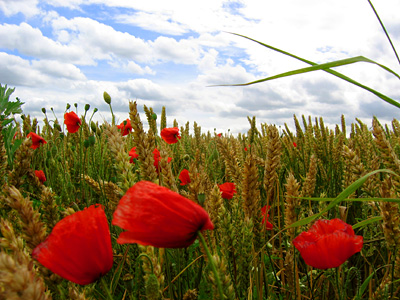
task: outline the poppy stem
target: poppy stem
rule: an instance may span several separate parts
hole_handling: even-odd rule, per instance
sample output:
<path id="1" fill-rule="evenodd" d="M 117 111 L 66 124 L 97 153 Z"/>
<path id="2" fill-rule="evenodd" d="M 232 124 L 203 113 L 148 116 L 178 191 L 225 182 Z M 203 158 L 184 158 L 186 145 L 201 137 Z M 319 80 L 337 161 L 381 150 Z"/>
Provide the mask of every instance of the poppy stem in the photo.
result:
<path id="1" fill-rule="evenodd" d="M 106 282 L 105 281 L 104 277 L 102 276 L 100 280 L 102 286 L 106 294 L 106 299 L 113 300 L 113 298 L 111 294 L 110 289 L 108 287 Z"/>
<path id="2" fill-rule="evenodd" d="M 146 257 L 148 259 L 151 269 L 151 274 L 153 274 L 154 273 L 152 260 L 151 259 L 147 254 L 143 253 L 142 253 L 137 257 L 137 261 L 139 261 L 139 258 L 142 257 Z"/>
<path id="3" fill-rule="evenodd" d="M 342 296 L 341 289 L 339 283 L 339 267 L 334 268 L 336 269 L 336 281 L 337 289 L 339 300 L 342 300 Z"/>
<path id="4" fill-rule="evenodd" d="M 206 252 L 212 270 L 214 274 L 218 290 L 220 297 L 220 299 L 224 299 L 222 286 L 221 282 L 217 269 L 215 265 L 214 260 L 210 252 L 203 236 L 199 230 L 198 232 L 198 236 Z"/>

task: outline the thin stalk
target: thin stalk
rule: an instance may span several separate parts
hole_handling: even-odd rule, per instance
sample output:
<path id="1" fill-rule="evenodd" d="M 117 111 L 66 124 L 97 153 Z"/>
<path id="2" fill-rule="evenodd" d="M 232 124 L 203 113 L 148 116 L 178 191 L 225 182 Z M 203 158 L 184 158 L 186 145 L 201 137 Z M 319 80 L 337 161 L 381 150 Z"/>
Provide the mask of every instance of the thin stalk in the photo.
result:
<path id="1" fill-rule="evenodd" d="M 198 236 L 206 252 L 211 268 L 214 274 L 217 285 L 218 291 L 221 300 L 222 298 L 223 300 L 223 291 L 221 281 L 217 270 L 215 265 L 214 260 L 208 247 L 203 236 L 199 230 L 198 235 Z"/>
<path id="2" fill-rule="evenodd" d="M 400 59 L 393 44 L 387 31 L 384 25 L 379 16 L 372 3 L 370 0 L 367 0 L 375 14 L 386 36 L 392 48 L 399 63 L 400 65 Z"/>
<path id="3" fill-rule="evenodd" d="M 153 274 L 154 273 L 153 264 L 150 257 L 146 254 L 144 253 L 142 253 L 136 258 L 138 262 L 139 258 L 143 257 L 147 258 L 148 262 L 149 261 L 151 269 L 151 274 Z"/>
<path id="4" fill-rule="evenodd" d="M 112 126 L 116 125 L 115 124 L 115 116 L 113 112 L 113 110 L 111 104 L 111 102 L 109 105 L 112 116 Z"/>
<path id="5" fill-rule="evenodd" d="M 100 281 L 103 288 L 106 294 L 106 299 L 111 300 L 113 300 L 113 298 L 110 292 L 110 289 L 108 287 L 106 281 L 105 283 L 104 277 L 101 277 Z"/>
<path id="6" fill-rule="evenodd" d="M 204 256 L 202 255 L 198 257 L 194 260 L 188 265 L 177 275 L 172 280 L 168 286 L 164 288 L 163 292 L 165 292 L 169 287 L 169 285 L 176 281 L 180 276 L 181 275 L 191 266 L 198 260 Z"/>
<path id="7" fill-rule="evenodd" d="M 340 286 L 339 281 L 339 267 L 335 268 L 336 270 L 336 283 L 338 295 L 338 299 L 341 300 L 342 300 L 342 295 Z"/>

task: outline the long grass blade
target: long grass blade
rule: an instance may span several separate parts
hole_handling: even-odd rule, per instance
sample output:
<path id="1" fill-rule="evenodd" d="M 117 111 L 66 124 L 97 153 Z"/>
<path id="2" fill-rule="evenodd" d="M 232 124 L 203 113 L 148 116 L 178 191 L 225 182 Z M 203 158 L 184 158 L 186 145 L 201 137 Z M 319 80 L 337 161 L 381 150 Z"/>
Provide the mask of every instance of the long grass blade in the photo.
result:
<path id="1" fill-rule="evenodd" d="M 360 222 L 357 223 L 352 226 L 353 229 L 355 229 L 367 226 L 367 225 L 381 221 L 384 218 L 381 216 L 377 216 L 375 217 L 369 218 Z"/>
<path id="2" fill-rule="evenodd" d="M 343 201 L 350 202 L 367 202 L 371 201 L 378 202 L 392 202 L 399 203 L 400 205 L 400 199 L 398 198 L 377 198 L 374 197 L 370 198 L 348 198 L 343 200 Z M 330 202 L 335 200 L 337 198 L 331 198 L 303 197 L 299 197 L 295 199 L 297 199 L 313 201 L 326 202 Z"/>
<path id="3" fill-rule="evenodd" d="M 311 68 L 310 69 L 306 68 L 301 69 L 287 72 L 270 77 L 246 83 L 242 84 L 234 84 L 216 85 L 219 86 L 245 86 L 266 81 L 283 77 L 294 75 L 317 70 L 322 70 L 342 79 L 372 93 L 386 102 L 400 108 L 400 103 L 393 99 L 367 86 L 362 84 L 343 74 L 333 70 L 328 67 L 324 64 L 319 65 L 313 62 L 287 52 L 243 35 L 229 32 L 230 33 L 250 40 L 270 49 L 291 57 L 297 59 L 310 65 L 316 68 L 315 69 Z M 360 56 L 355 58 L 351 58 L 348 60 L 357 59 L 361 61 L 373 63 L 377 65 L 399 78 L 400 76 L 396 73 L 387 67 L 364 57 Z M 335 61 L 330 63 L 334 64 L 341 61 L 339 61 Z M 349 62 L 345 63 L 348 64 Z"/>
<path id="4" fill-rule="evenodd" d="M 382 28 L 392 48 L 397 59 L 400 65 L 400 59 L 395 48 L 385 27 L 378 14 L 371 1 L 370 0 L 366 0 L 368 1 Z"/>
<path id="5" fill-rule="evenodd" d="M 288 228 L 302 226 L 307 224 L 311 222 L 319 217 L 329 210 L 336 206 L 337 205 L 342 201 L 348 197 L 364 184 L 367 179 L 371 176 L 375 174 L 380 172 L 384 172 L 392 174 L 398 176 L 397 174 L 390 170 L 386 169 L 379 169 L 381 170 L 376 170 L 369 173 L 360 178 L 354 182 L 350 185 L 337 196 L 328 206 L 318 213 L 305 218 L 291 224 Z"/>

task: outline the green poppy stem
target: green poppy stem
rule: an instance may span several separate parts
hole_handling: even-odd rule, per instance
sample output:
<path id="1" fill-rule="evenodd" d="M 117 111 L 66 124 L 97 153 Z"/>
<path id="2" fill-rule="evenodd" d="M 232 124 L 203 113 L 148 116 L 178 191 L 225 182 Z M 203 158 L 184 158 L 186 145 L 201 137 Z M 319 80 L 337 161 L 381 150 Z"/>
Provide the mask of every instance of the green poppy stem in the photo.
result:
<path id="1" fill-rule="evenodd" d="M 144 257 L 146 257 L 148 260 L 151 267 L 151 274 L 153 274 L 154 273 L 152 260 L 151 259 L 147 254 L 143 253 L 141 253 L 137 258 L 136 260 L 139 261 L 139 258 Z"/>
<path id="2" fill-rule="evenodd" d="M 113 112 L 113 110 L 111 104 L 111 102 L 109 105 L 112 116 L 112 124 L 114 127 L 115 123 L 115 116 Z"/>
<path id="3" fill-rule="evenodd" d="M 218 290 L 220 298 L 221 299 L 223 299 L 223 291 L 221 282 L 217 269 L 215 265 L 214 260 L 210 252 L 203 236 L 199 230 L 198 235 L 198 236 L 206 252 L 212 270 L 214 274 Z"/>
<path id="4" fill-rule="evenodd" d="M 103 275 L 100 279 L 101 284 L 106 294 L 106 299 L 110 300 L 114 300 L 112 296 L 109 288 L 108 288 L 107 284 L 104 279 Z"/>
<path id="5" fill-rule="evenodd" d="M 338 295 L 338 299 L 341 300 L 342 300 L 342 291 L 339 284 L 339 267 L 335 268 L 336 270 L 336 282 Z"/>

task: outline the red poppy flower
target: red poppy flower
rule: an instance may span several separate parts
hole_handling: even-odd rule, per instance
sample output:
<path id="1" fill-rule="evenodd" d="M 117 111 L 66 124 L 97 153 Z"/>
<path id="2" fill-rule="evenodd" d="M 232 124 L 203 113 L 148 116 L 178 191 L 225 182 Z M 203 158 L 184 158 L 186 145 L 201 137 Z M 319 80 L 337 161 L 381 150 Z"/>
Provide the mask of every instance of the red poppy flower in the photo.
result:
<path id="1" fill-rule="evenodd" d="M 41 170 L 36 170 L 34 171 L 36 176 L 39 180 L 42 184 L 43 183 L 47 180 L 46 179 L 44 172 Z"/>
<path id="2" fill-rule="evenodd" d="M 112 224 L 118 226 L 128 231 L 122 232 L 117 240 L 118 244 L 133 243 L 138 243 L 142 245 L 150 245 L 160 248 L 181 248 L 190 246 L 196 240 L 198 231 L 209 230 L 215 229 L 207 212 L 200 206 L 194 202 L 166 188 L 147 181 L 140 181 L 131 187 L 121 199 L 113 215 L 113 219 Z"/>
<path id="3" fill-rule="evenodd" d="M 33 149 L 37 149 L 42 144 L 46 144 L 47 142 L 40 136 L 33 132 L 30 132 L 27 136 L 27 138 L 31 138 L 32 139 L 32 143 L 31 148 Z"/>
<path id="4" fill-rule="evenodd" d="M 122 136 L 125 136 L 129 134 L 133 129 L 131 125 L 131 122 L 129 118 L 128 118 L 119 125 L 117 125 L 117 128 L 121 130 Z"/>
<path id="5" fill-rule="evenodd" d="M 156 147 L 153 152 L 154 156 L 154 165 L 156 169 L 157 174 L 159 171 L 159 162 L 161 159 L 159 150 Z M 171 157 L 170 157 L 169 156 L 167 161 L 169 164 L 172 159 Z"/>
<path id="6" fill-rule="evenodd" d="M 244 149 L 245 151 L 249 151 L 247 150 L 250 149 L 251 145 L 248 145 L 248 149 L 246 146 Z"/>
<path id="7" fill-rule="evenodd" d="M 222 193 L 222 198 L 229 200 L 233 198 L 233 196 L 236 192 L 236 188 L 234 183 L 228 182 L 225 183 L 220 185 L 219 184 L 219 188 Z"/>
<path id="8" fill-rule="evenodd" d="M 180 173 L 179 178 L 181 182 L 180 185 L 184 186 L 185 185 L 191 182 L 190 176 L 189 175 L 189 171 L 187 169 L 183 169 Z"/>
<path id="9" fill-rule="evenodd" d="M 100 205 L 92 205 L 90 207 L 66 217 L 57 223 L 50 234 L 45 241 L 38 245 L 33 251 L 32 256 L 44 266 L 49 269 L 54 273 L 68 280 L 81 285 L 90 284 L 106 273 L 112 268 L 113 262 L 113 257 L 109 227 L 107 219 L 103 209 Z"/>
<path id="10" fill-rule="evenodd" d="M 133 147 L 129 152 L 129 156 L 131 157 L 130 159 L 130 163 L 134 163 L 134 159 L 136 159 L 140 156 L 136 153 L 136 147 Z"/>
<path id="11" fill-rule="evenodd" d="M 269 215 L 267 212 L 268 210 L 269 212 L 270 206 L 263 206 L 261 210 L 263 218 L 262 223 L 263 224 L 265 224 L 267 230 L 271 230 L 273 229 L 273 225 L 268 221 Z"/>
<path id="12" fill-rule="evenodd" d="M 217 136 L 220 137 L 222 136 L 222 133 L 218 133 Z"/>
<path id="13" fill-rule="evenodd" d="M 175 127 L 171 128 L 166 128 L 162 129 L 161 134 L 162 139 L 169 144 L 173 144 L 178 142 L 178 139 L 181 139 L 181 136 L 179 135 L 179 131 L 178 127 Z"/>
<path id="14" fill-rule="evenodd" d="M 74 133 L 78 131 L 81 125 L 81 120 L 77 115 L 75 112 L 71 111 L 72 112 L 66 113 L 64 115 L 64 123 L 67 127 L 68 132 L 70 133 Z"/>
<path id="15" fill-rule="evenodd" d="M 297 145 L 294 141 L 293 143 L 293 146 L 296 147 L 297 147 Z"/>
<path id="16" fill-rule="evenodd" d="M 325 269 L 338 267 L 354 254 L 361 251 L 363 244 L 363 237 L 355 235 L 354 231 L 350 225 L 339 219 L 326 220 L 322 219 L 315 222 L 311 228 L 307 232 L 303 232 L 293 240 L 293 244 L 299 251 L 306 264 L 319 269 Z"/>

